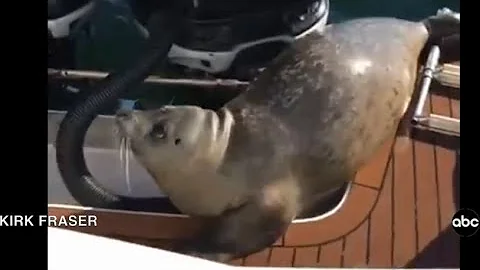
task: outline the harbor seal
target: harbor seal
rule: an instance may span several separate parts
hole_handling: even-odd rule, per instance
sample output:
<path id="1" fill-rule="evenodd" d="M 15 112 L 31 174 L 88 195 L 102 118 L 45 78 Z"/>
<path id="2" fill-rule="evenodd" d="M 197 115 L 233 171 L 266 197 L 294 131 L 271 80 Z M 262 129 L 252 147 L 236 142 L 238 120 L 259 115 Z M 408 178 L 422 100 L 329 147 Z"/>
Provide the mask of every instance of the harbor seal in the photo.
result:
<path id="1" fill-rule="evenodd" d="M 128 137 L 134 154 L 179 209 L 188 215 L 210 217 L 212 222 L 201 234 L 179 248 L 179 252 L 207 259 L 223 262 L 259 251 L 275 242 L 286 230 L 293 219 L 309 211 L 329 194 L 353 179 L 356 173 L 388 139 L 393 136 L 411 98 L 416 80 L 418 58 L 428 41 L 459 33 L 459 21 L 453 12 L 440 12 L 420 22 L 414 22 L 391 18 L 361 18 L 327 26 L 323 33 L 314 32 L 295 42 L 277 57 L 246 91 L 216 111 L 193 106 L 166 106 L 156 110 L 118 113 L 116 120 L 123 136 Z"/>

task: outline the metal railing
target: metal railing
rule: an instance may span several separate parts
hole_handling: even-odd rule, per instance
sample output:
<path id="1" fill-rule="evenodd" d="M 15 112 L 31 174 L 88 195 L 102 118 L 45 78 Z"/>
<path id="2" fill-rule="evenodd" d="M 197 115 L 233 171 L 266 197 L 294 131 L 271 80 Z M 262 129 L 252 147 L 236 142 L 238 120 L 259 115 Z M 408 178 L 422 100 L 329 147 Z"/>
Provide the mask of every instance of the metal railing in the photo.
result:
<path id="1" fill-rule="evenodd" d="M 439 65 L 440 49 L 438 46 L 433 46 L 430 52 L 426 63 L 422 72 L 422 80 L 420 84 L 420 91 L 416 107 L 414 113 L 412 121 L 415 128 L 425 129 L 433 132 L 451 135 L 460 137 L 460 119 L 431 113 L 425 113 L 424 109 L 431 86 L 432 80 L 436 81 L 440 84 L 454 89 L 459 91 L 460 87 L 460 68 L 459 66 L 447 64 Z"/>

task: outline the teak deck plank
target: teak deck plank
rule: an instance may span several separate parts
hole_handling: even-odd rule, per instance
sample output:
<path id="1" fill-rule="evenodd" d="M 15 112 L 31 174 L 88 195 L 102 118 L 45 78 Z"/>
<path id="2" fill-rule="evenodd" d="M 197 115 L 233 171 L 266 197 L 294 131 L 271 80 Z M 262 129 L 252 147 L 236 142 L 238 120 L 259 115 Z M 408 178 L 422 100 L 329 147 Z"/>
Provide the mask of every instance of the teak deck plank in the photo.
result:
<path id="1" fill-rule="evenodd" d="M 458 181 L 459 161 L 457 160 L 458 148 L 447 147 L 444 142 L 445 138 L 433 133 L 428 133 L 421 138 L 414 137 L 405 144 L 395 141 L 388 143 L 357 176 L 344 206 L 335 214 L 321 221 L 291 225 L 287 233 L 271 247 L 242 259 L 235 260 L 231 264 L 254 266 L 300 266 L 323 267 L 428 267 L 432 268 L 459 267 L 459 237 L 454 234 L 450 226 L 450 221 L 458 206 Z M 168 247 L 178 240 L 189 236 L 198 229 L 200 223 L 184 218 L 133 215 L 114 213 L 95 213 L 98 217 L 99 228 L 82 228 L 83 231 L 157 247 Z M 432 113 L 459 118 L 460 102 L 455 97 L 432 92 L 426 106 Z M 62 209 L 50 207 L 49 214 L 62 215 L 81 212 L 80 210 Z"/>
<path id="2" fill-rule="evenodd" d="M 247 265 L 268 266 L 271 258 L 272 250 L 271 248 L 268 248 L 261 251 L 251 255 L 245 259 L 242 263 L 246 265 Z"/>
<path id="3" fill-rule="evenodd" d="M 393 165 L 392 158 L 390 157 L 384 178 L 384 183 L 377 204 L 370 217 L 369 250 L 369 255 L 367 258 L 367 264 L 372 267 L 383 267 L 392 265 L 393 257 L 393 234 L 392 232 L 393 224 Z"/>
<path id="4" fill-rule="evenodd" d="M 308 266 L 327 267 L 343 267 L 342 259 L 343 247 L 344 238 L 340 239 L 340 240 L 326 244 L 320 245 L 320 255 L 318 261 L 313 262 Z"/>
<path id="5" fill-rule="evenodd" d="M 296 248 L 295 250 L 295 254 L 293 266 L 298 267 L 302 267 L 311 266 L 312 262 L 316 262 L 318 258 L 319 254 L 319 247 L 306 247 Z"/>
<path id="6" fill-rule="evenodd" d="M 417 251 L 422 250 L 439 234 L 438 191 L 435 166 L 436 166 L 434 148 L 423 142 L 416 141 L 414 144 L 415 162 L 418 168 L 422 168 L 416 170 L 415 178 L 416 198 L 416 205 L 417 211 L 420 215 L 417 214 L 417 232 L 418 242 Z"/>
<path id="7" fill-rule="evenodd" d="M 269 264 L 271 266 L 276 266 L 280 267 L 293 266 L 295 253 L 296 248 L 286 247 L 275 247 L 277 248 L 273 248 L 271 254 Z"/>
<path id="8" fill-rule="evenodd" d="M 415 206 L 415 197 L 414 166 L 412 156 L 413 154 L 412 143 L 410 140 L 402 153 L 395 153 L 393 160 L 393 168 L 394 172 L 393 185 L 393 200 L 394 204 L 393 211 L 393 267 L 400 267 L 406 263 L 411 258 L 415 255 L 416 247 L 416 230 L 415 223 L 416 219 Z"/>
<path id="9" fill-rule="evenodd" d="M 368 232 L 370 224 L 370 220 L 367 220 L 362 224 L 345 239 L 343 251 L 343 265 L 351 265 L 356 267 L 366 265 L 367 261 L 367 254 L 369 250 L 369 245 Z"/>

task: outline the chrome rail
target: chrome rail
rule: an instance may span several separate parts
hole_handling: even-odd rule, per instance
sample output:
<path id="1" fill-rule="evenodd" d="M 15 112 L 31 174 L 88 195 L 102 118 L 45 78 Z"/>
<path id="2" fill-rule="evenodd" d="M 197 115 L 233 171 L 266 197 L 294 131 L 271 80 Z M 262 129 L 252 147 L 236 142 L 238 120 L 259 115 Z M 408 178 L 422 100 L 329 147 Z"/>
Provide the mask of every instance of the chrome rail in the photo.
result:
<path id="1" fill-rule="evenodd" d="M 455 118 L 431 113 L 425 113 L 425 106 L 429 92 L 431 88 L 432 79 L 436 81 L 440 84 L 455 89 L 460 89 L 460 67 L 455 65 L 449 64 L 439 65 L 440 49 L 438 46 L 433 46 L 430 52 L 426 63 L 422 71 L 422 80 L 420 86 L 420 91 L 417 103 L 415 109 L 412 121 L 414 127 L 417 128 L 439 133 L 460 137 L 460 119 Z"/>

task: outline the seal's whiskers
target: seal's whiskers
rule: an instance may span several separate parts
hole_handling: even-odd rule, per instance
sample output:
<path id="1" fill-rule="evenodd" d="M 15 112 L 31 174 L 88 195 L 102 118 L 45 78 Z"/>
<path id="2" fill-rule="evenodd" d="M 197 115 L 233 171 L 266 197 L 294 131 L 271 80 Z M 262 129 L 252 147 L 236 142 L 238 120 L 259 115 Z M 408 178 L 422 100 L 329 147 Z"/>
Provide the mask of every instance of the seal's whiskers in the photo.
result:
<path id="1" fill-rule="evenodd" d="M 130 141 L 127 137 L 123 137 L 121 138 L 120 149 L 120 158 L 122 167 L 124 174 L 125 180 L 127 185 L 127 189 L 130 196 L 132 191 L 131 187 L 130 176 L 129 167 L 130 169 L 129 163 Z"/>

